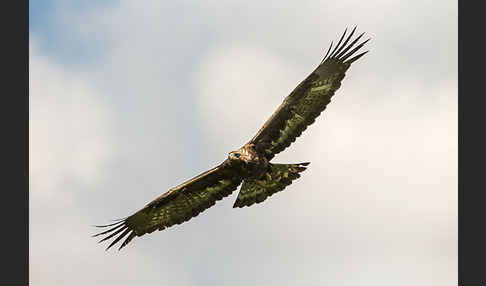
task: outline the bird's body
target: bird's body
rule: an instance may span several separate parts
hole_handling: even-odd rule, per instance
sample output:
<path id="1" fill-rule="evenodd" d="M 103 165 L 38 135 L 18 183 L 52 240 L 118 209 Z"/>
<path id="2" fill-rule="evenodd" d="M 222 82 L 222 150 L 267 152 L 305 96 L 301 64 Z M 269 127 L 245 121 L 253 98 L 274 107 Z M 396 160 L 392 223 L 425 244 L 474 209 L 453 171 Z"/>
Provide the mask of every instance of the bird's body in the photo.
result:
<path id="1" fill-rule="evenodd" d="M 244 146 L 237 150 L 229 153 L 228 159 L 225 164 L 235 165 L 236 168 L 239 168 L 239 172 L 246 178 L 253 178 L 257 179 L 263 176 L 267 171 L 269 167 L 269 162 L 262 152 L 260 152 L 255 148 L 255 144 L 250 142 L 244 145 Z"/>
<path id="2" fill-rule="evenodd" d="M 113 224 L 102 226 L 111 228 L 95 235 L 107 235 L 102 241 L 117 236 L 107 249 L 125 237 L 119 249 L 128 244 L 134 237 L 139 236 L 185 222 L 211 206 L 217 201 L 229 195 L 243 182 L 240 191 L 233 207 L 242 207 L 261 202 L 275 193 L 281 191 L 299 177 L 309 163 L 289 164 L 275 164 L 270 162 L 276 154 L 288 147 L 319 115 L 326 107 L 334 93 L 340 86 L 345 73 L 351 64 L 367 52 L 363 52 L 349 59 L 355 52 L 365 44 L 368 40 L 350 50 L 363 35 L 363 33 L 347 46 L 356 28 L 354 29 L 342 44 L 346 31 L 330 54 L 332 43 L 324 58 L 315 70 L 294 89 L 250 141 L 238 150 L 229 153 L 228 158 L 219 165 L 171 189 L 154 200 L 134 214 Z"/>

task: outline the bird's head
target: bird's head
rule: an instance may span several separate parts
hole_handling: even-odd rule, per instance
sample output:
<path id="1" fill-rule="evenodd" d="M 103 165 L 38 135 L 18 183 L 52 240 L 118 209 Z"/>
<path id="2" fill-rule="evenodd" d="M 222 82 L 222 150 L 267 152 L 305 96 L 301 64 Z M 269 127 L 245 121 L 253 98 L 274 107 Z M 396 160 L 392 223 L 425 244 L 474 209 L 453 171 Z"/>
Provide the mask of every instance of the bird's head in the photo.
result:
<path id="1" fill-rule="evenodd" d="M 245 147 L 240 148 L 240 149 L 230 152 L 228 156 L 228 160 L 232 163 L 236 163 L 238 164 L 243 163 L 247 163 L 250 159 L 251 161 L 251 155 Z"/>
<path id="2" fill-rule="evenodd" d="M 234 151 L 229 153 L 228 158 L 231 162 L 241 161 L 241 153 L 238 149 L 238 151 Z"/>
<path id="3" fill-rule="evenodd" d="M 255 152 L 251 150 L 251 146 L 246 145 L 235 151 L 233 151 L 228 154 L 228 159 L 230 163 L 235 163 L 239 164 L 242 163 L 247 164 L 251 162 L 253 162 L 258 159 Z"/>

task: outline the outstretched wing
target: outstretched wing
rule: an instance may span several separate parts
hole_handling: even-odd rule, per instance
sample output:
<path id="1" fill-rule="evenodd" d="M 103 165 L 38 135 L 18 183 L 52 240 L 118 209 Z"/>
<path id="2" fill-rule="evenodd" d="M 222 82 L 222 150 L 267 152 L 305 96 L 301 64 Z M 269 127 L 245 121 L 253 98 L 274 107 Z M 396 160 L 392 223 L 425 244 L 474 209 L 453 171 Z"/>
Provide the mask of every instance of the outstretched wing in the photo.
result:
<path id="1" fill-rule="evenodd" d="M 315 70 L 303 81 L 285 98 L 283 102 L 251 140 L 261 152 L 265 153 L 268 160 L 272 159 L 274 155 L 282 151 L 290 145 L 308 126 L 314 122 L 317 116 L 324 110 L 337 89 L 339 88 L 345 73 L 352 63 L 367 53 L 367 51 L 359 54 L 351 58 L 369 39 L 354 47 L 364 33 L 359 36 L 348 45 L 349 42 L 356 29 L 356 26 L 342 44 L 342 42 L 346 34 L 347 28 L 338 43 L 330 54 L 329 53 L 332 47 L 332 42 L 324 58 Z"/>
<path id="2" fill-rule="evenodd" d="M 218 166 L 201 174 L 186 182 L 169 190 L 169 191 L 163 194 L 134 214 L 122 220 L 112 224 L 98 227 L 111 227 L 111 228 L 93 236 L 106 235 L 100 242 L 116 237 L 107 248 L 107 250 L 123 238 L 125 239 L 119 248 L 119 250 L 125 246 L 136 236 L 140 236 L 158 230 L 162 230 L 176 224 L 182 223 L 194 217 L 234 191 L 242 181 L 241 174 L 230 165 L 227 160 Z"/>

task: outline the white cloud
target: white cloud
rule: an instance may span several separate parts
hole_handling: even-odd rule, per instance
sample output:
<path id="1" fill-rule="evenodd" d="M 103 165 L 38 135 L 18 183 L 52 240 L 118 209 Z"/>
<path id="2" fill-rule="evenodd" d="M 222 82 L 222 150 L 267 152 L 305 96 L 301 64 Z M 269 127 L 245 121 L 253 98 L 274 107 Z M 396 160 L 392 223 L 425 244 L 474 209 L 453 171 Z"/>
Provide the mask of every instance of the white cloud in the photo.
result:
<path id="1" fill-rule="evenodd" d="M 56 64 L 39 53 L 35 39 L 30 42 L 30 101 L 29 128 L 30 142 L 29 146 L 30 198 L 30 206 L 29 277 L 31 285 L 93 285 L 110 284 L 125 285 L 153 281 L 173 284 L 176 280 L 178 285 L 188 285 L 189 278 L 167 262 L 164 267 L 171 269 L 165 272 L 159 268 L 161 262 L 136 252 L 103 252 L 103 245 L 97 245 L 95 239 L 89 236 L 97 230 L 89 224 L 89 209 L 80 209 L 77 201 L 80 196 L 76 192 L 81 184 L 86 191 L 99 183 L 113 155 L 113 134 L 110 109 L 103 102 L 102 94 L 90 85 L 89 81 L 79 78 L 69 70 Z M 91 193 L 90 198 L 96 198 L 97 194 Z"/>
<path id="2" fill-rule="evenodd" d="M 31 185 L 31 193 L 43 192 L 43 196 L 53 192 L 62 181 L 70 179 L 79 181 L 86 184 L 93 183 L 100 178 L 104 165 L 110 156 L 112 144 L 111 140 L 110 111 L 103 103 L 99 93 L 83 80 L 50 62 L 39 54 L 35 42 L 30 42 L 30 83 L 29 112 L 29 169 Z"/>
<path id="3" fill-rule="evenodd" d="M 281 102 L 284 95 L 290 92 L 292 87 L 301 75 L 289 64 L 262 46 L 250 46 L 234 43 L 215 47 L 201 61 L 195 80 L 198 87 L 197 105 L 201 117 L 207 125 L 204 129 L 212 143 L 219 147 L 233 148 L 239 148 L 253 136 Z M 227 145 L 222 146 L 217 143 L 222 142 L 221 137 Z"/>

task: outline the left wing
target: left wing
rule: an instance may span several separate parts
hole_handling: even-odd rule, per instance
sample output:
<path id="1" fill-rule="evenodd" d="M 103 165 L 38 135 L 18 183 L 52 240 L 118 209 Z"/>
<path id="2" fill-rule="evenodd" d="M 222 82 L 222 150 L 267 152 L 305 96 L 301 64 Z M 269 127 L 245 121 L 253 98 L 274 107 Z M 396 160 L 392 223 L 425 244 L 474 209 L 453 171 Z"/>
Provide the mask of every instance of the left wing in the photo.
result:
<path id="1" fill-rule="evenodd" d="M 140 236 L 158 230 L 162 230 L 176 224 L 180 224 L 194 217 L 234 191 L 242 181 L 241 175 L 225 160 L 222 164 L 197 176 L 186 182 L 169 190 L 134 214 L 118 222 L 111 224 L 97 227 L 111 227 L 111 228 L 93 236 L 106 235 L 108 236 L 99 241 L 101 242 L 117 236 L 107 248 L 107 250 L 123 238 L 127 237 L 120 246 L 119 250 L 125 246 L 136 236 Z"/>
<path id="2" fill-rule="evenodd" d="M 250 142 L 253 142 L 258 150 L 265 153 L 266 158 L 270 160 L 278 153 L 282 151 L 290 145 L 320 114 L 326 107 L 334 93 L 340 86 L 345 73 L 352 63 L 362 57 L 366 52 L 361 53 L 351 58 L 350 57 L 366 43 L 369 39 L 350 50 L 364 34 L 364 33 L 359 36 L 347 46 L 348 43 L 355 31 L 356 26 L 341 46 L 341 43 L 345 36 L 346 29 L 332 53 L 327 57 L 332 47 L 332 42 L 325 57 L 314 71 L 291 92 L 284 100 L 284 101 L 257 133 Z"/>

